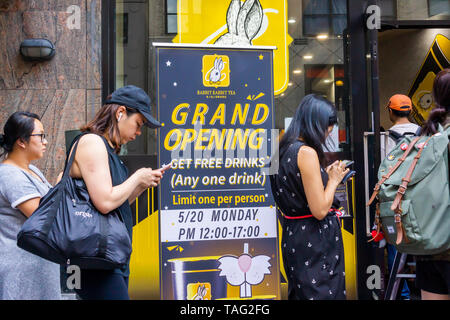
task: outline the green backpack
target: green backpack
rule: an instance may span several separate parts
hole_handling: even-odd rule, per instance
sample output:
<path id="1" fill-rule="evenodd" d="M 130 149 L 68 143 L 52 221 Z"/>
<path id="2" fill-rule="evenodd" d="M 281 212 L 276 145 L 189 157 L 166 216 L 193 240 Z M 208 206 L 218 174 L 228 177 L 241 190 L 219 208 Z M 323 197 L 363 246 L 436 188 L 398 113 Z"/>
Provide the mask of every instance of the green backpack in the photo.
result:
<path id="1" fill-rule="evenodd" d="M 395 246 L 399 252 L 415 255 L 430 255 L 440 253 L 450 249 L 450 201 L 448 155 L 450 128 L 444 129 L 439 125 L 439 132 L 432 136 L 405 136 L 383 160 L 378 171 L 378 181 L 367 207 L 378 197 L 375 221 L 377 228 L 377 236 L 382 228 L 387 242 Z"/>

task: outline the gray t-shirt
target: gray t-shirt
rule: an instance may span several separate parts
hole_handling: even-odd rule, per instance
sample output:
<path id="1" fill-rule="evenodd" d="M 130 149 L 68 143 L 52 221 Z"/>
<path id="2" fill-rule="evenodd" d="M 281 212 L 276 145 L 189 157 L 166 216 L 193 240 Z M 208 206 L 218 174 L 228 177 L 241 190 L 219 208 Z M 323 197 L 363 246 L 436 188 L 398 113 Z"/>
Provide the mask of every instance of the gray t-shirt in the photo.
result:
<path id="1" fill-rule="evenodd" d="M 416 124 L 412 123 L 409 123 L 405 124 L 400 124 L 392 126 L 389 130 L 395 131 L 396 132 L 402 135 L 407 132 L 412 133 L 416 133 L 416 132 L 419 128 L 420 127 Z M 385 155 L 386 155 L 395 147 L 396 143 L 394 140 L 389 137 L 387 140 L 387 146 L 385 149 L 384 143 L 385 145 L 384 136 L 382 136 L 381 139 L 380 143 L 381 147 L 381 158 L 383 159 Z"/>
<path id="2" fill-rule="evenodd" d="M 34 165 L 28 167 L 42 179 L 40 180 L 31 174 L 14 166 L 0 163 L 0 300 L 61 300 L 60 269 L 59 265 L 41 258 L 22 249 L 17 246 L 17 235 L 27 218 L 16 206 L 30 199 L 44 196 L 51 186 L 40 171 Z"/>

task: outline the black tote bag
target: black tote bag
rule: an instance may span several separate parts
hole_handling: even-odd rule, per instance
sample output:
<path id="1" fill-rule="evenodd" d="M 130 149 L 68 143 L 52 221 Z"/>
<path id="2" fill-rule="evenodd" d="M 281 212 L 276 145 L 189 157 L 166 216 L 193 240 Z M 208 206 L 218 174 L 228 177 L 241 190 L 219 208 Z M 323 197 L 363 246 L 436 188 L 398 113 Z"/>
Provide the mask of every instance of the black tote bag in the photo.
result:
<path id="1" fill-rule="evenodd" d="M 17 244 L 20 248 L 46 259 L 59 264 L 67 264 L 76 265 L 83 269 L 109 269 L 120 268 L 127 264 L 132 250 L 131 241 L 120 213 L 116 210 L 105 215 L 99 212 L 91 202 L 84 180 L 71 178 L 69 175 L 79 140 L 75 143 L 71 156 L 66 165 L 61 181 L 54 187 L 41 199 L 39 207 L 24 223 L 17 237 Z"/>

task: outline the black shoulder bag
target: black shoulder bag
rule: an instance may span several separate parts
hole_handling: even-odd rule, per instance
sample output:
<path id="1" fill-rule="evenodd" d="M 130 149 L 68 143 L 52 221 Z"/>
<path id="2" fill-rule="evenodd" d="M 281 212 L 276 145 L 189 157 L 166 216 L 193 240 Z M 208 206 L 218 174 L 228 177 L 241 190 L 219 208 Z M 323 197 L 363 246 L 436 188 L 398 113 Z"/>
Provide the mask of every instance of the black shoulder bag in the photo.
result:
<path id="1" fill-rule="evenodd" d="M 69 174 L 76 152 L 79 139 L 74 145 L 73 151 L 65 167 L 63 176 L 60 182 L 54 187 L 41 199 L 39 207 L 23 225 L 17 237 L 17 244 L 20 248 L 46 259 L 59 264 L 67 264 L 76 265 L 83 269 L 109 269 L 120 268 L 127 264 L 132 250 L 131 241 L 120 213 L 116 210 L 106 214 L 100 213 L 91 202 L 84 180 L 71 178 Z"/>

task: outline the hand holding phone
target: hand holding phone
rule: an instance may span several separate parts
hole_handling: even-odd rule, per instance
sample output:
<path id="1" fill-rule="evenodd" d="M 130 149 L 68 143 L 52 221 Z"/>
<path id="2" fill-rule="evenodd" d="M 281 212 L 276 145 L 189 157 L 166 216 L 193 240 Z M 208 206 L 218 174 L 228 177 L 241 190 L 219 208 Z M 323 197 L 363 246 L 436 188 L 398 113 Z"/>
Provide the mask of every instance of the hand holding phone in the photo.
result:
<path id="1" fill-rule="evenodd" d="M 354 164 L 354 161 L 350 160 L 343 160 L 343 161 L 345 164 L 345 168 L 347 168 L 353 164 Z"/>

